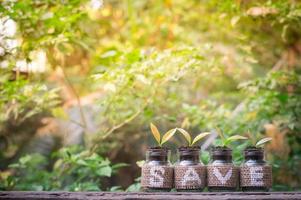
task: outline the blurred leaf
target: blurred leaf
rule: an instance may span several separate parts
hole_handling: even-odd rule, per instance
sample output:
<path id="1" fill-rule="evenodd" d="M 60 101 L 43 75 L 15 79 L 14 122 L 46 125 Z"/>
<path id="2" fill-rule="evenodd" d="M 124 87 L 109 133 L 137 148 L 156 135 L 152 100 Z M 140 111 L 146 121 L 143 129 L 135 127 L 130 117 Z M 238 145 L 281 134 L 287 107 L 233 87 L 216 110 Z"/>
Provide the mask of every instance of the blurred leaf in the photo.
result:
<path id="1" fill-rule="evenodd" d="M 232 16 L 231 23 L 232 27 L 233 27 L 237 24 L 240 19 L 240 16 L 234 16 L 233 18 Z"/>
<path id="2" fill-rule="evenodd" d="M 252 7 L 248 9 L 246 13 L 248 15 L 255 17 L 265 16 L 271 14 L 277 14 L 278 12 L 275 8 L 263 7 Z"/>
<path id="3" fill-rule="evenodd" d="M 101 58 L 107 58 L 112 57 L 117 55 L 117 52 L 114 50 L 110 50 L 112 51 L 108 51 L 101 55 Z"/>
<path id="4" fill-rule="evenodd" d="M 61 107 L 57 107 L 52 109 L 51 108 L 51 112 L 54 117 L 59 118 L 65 120 L 69 120 L 69 116 L 66 114 L 65 110 Z"/>
<path id="5" fill-rule="evenodd" d="M 181 125 L 182 130 L 183 129 L 191 127 L 190 126 L 189 118 L 187 117 L 186 116 Z"/>
<path id="6" fill-rule="evenodd" d="M 112 168 L 109 166 L 105 166 L 100 168 L 96 171 L 97 175 L 101 176 L 105 176 L 110 177 L 112 173 Z"/>

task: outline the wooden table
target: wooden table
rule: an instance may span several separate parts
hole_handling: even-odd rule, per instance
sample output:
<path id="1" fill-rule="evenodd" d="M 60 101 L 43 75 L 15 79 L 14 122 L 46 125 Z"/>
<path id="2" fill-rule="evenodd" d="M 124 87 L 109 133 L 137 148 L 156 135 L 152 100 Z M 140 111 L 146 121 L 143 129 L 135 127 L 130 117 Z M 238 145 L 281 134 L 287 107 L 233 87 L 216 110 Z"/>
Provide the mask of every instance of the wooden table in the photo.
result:
<path id="1" fill-rule="evenodd" d="M 30 192 L 11 191 L 9 192 L 0 192 L 0 199 L 13 200 L 27 200 L 31 199 L 36 200 L 41 199 L 46 200 L 50 199 L 67 200 L 71 199 L 84 200 L 93 200 L 100 199 L 98 200 L 109 199 L 147 199 L 152 200 L 156 199 L 173 200 L 185 200 L 183 199 L 196 200 L 196 199 L 205 200 L 211 199 L 218 200 L 229 200 L 227 199 L 236 200 L 247 199 L 251 200 L 268 199 L 296 200 L 299 199 L 301 200 L 301 192 L 231 192 L 213 193 L 205 192 L 193 193 L 173 192 L 157 193 L 129 192 Z"/>

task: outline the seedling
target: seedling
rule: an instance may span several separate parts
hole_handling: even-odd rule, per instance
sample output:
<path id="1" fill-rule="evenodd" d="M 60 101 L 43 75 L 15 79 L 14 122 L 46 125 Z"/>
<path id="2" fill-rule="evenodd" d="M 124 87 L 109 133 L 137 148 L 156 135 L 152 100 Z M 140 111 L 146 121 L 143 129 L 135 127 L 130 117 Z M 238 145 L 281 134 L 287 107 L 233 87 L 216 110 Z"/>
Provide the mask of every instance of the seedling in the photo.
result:
<path id="1" fill-rule="evenodd" d="M 249 138 L 243 136 L 237 135 L 229 136 L 231 137 L 226 137 L 224 133 L 218 128 L 216 128 L 219 136 L 221 140 L 222 143 L 222 147 L 226 147 L 231 143 L 238 140 L 245 140 Z"/>
<path id="2" fill-rule="evenodd" d="M 198 134 L 192 141 L 192 139 L 190 134 L 185 130 L 181 128 L 177 128 L 184 137 L 188 143 L 188 146 L 191 147 L 205 137 L 211 134 L 210 132 L 206 132 Z"/>
<path id="3" fill-rule="evenodd" d="M 154 124 L 151 123 L 150 125 L 151 131 L 153 135 L 159 146 L 160 147 L 162 147 L 162 145 L 172 138 L 175 133 L 177 129 L 175 128 L 168 131 L 162 136 L 164 137 L 161 137 L 161 135 L 157 128 Z"/>
<path id="4" fill-rule="evenodd" d="M 264 137 L 266 138 L 258 139 L 260 138 L 260 134 L 259 133 L 255 134 L 252 134 L 249 130 L 248 133 L 247 133 L 250 139 L 250 141 L 254 147 L 258 148 L 264 145 L 268 142 L 272 140 L 272 138 L 268 137 Z"/>

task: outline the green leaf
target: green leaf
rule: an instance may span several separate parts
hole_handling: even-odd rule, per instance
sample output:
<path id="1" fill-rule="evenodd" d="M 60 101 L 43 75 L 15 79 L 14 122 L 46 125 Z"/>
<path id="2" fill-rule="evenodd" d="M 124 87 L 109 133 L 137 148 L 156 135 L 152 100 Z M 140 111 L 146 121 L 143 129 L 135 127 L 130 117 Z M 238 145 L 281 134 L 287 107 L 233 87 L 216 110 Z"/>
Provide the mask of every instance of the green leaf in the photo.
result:
<path id="1" fill-rule="evenodd" d="M 81 159 L 77 160 L 76 162 L 78 165 L 87 166 L 87 162 L 85 160 Z"/>
<path id="2" fill-rule="evenodd" d="M 224 143 L 225 147 L 226 146 L 231 142 L 239 140 L 245 140 L 249 138 L 243 136 L 237 135 L 233 135 L 235 136 L 232 136 L 226 139 Z"/>
<path id="3" fill-rule="evenodd" d="M 112 169 L 117 169 L 129 166 L 129 164 L 125 163 L 119 163 L 114 165 L 113 164 Z"/>
<path id="4" fill-rule="evenodd" d="M 205 133 L 201 133 L 195 137 L 192 143 L 192 145 L 199 141 L 203 138 L 211 134 L 211 132 L 203 132 Z"/>
<path id="5" fill-rule="evenodd" d="M 175 133 L 177 129 L 175 128 L 173 129 L 172 129 L 165 133 L 163 137 L 162 138 L 161 145 L 162 145 L 166 142 L 171 138 L 172 138 Z"/>
<path id="6" fill-rule="evenodd" d="M 201 155 L 201 159 L 204 164 L 208 164 L 210 160 L 210 153 L 207 151 L 202 151 Z"/>
<path id="7" fill-rule="evenodd" d="M 160 133 L 155 125 L 151 123 L 150 125 L 151 131 L 158 144 L 160 144 L 161 140 L 161 138 Z"/>
<path id="8" fill-rule="evenodd" d="M 288 100 L 289 96 L 287 95 L 289 94 L 281 93 L 277 95 L 277 97 L 282 104 L 286 104 Z"/>
<path id="9" fill-rule="evenodd" d="M 190 134 L 188 132 L 181 128 L 177 128 L 177 130 L 179 130 L 181 134 L 182 132 L 182 134 L 190 146 L 191 144 L 191 139 L 192 141 Z"/>
<path id="10" fill-rule="evenodd" d="M 137 166 L 141 168 L 144 164 L 145 162 L 145 160 L 141 160 L 136 162 Z"/>
<path id="11" fill-rule="evenodd" d="M 217 127 L 216 128 L 217 132 L 219 136 L 223 143 L 224 143 L 226 139 L 222 131 Z"/>
<path id="12" fill-rule="evenodd" d="M 22 157 L 19 159 L 19 161 L 21 164 L 25 164 L 29 162 L 32 158 L 30 155 L 26 155 Z"/>
<path id="13" fill-rule="evenodd" d="M 254 146 L 256 146 L 256 134 L 252 132 L 251 133 L 249 129 L 248 128 L 247 135 L 250 139 L 251 144 Z"/>
<path id="14" fill-rule="evenodd" d="M 272 138 L 268 137 L 266 138 L 264 138 L 258 141 L 255 146 L 258 147 L 272 140 Z"/>
<path id="15" fill-rule="evenodd" d="M 20 168 L 22 166 L 20 164 L 16 163 L 12 164 L 11 164 L 7 167 L 12 168 Z"/>
<path id="16" fill-rule="evenodd" d="M 106 167 L 102 167 L 97 170 L 96 173 L 98 176 L 103 176 L 110 177 L 112 173 L 112 168 L 109 166 L 104 166 Z"/>
<path id="17" fill-rule="evenodd" d="M 98 184 L 91 182 L 82 182 L 82 181 L 79 183 L 75 183 L 78 184 L 78 189 L 75 189 L 75 191 L 100 191 L 100 189 L 98 185 Z"/>
<path id="18" fill-rule="evenodd" d="M 121 187 L 122 186 L 114 186 L 110 188 L 110 192 L 122 192 L 123 191 Z"/>
<path id="19" fill-rule="evenodd" d="M 131 185 L 126 189 L 126 192 L 139 192 L 141 188 L 141 187 L 140 183 L 135 183 Z"/>

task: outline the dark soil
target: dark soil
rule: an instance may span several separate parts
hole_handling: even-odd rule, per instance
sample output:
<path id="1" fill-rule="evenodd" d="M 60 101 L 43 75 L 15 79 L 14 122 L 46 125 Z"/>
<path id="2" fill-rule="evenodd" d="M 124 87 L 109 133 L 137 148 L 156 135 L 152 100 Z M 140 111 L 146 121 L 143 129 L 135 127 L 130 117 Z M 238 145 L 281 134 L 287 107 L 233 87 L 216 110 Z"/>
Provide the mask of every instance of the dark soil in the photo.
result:
<path id="1" fill-rule="evenodd" d="M 227 151 L 232 150 L 228 147 L 224 146 L 215 146 L 210 149 L 213 151 Z"/>
<path id="2" fill-rule="evenodd" d="M 263 150 L 263 148 L 261 147 L 250 146 L 246 147 L 245 151 L 249 151 L 258 150 Z"/>
<path id="3" fill-rule="evenodd" d="M 227 160 L 231 160 L 232 158 L 232 149 L 231 149 L 227 147 L 219 146 L 215 146 L 217 147 L 212 147 L 211 150 L 212 159 L 218 159 Z"/>
<path id="4" fill-rule="evenodd" d="M 166 147 L 154 146 L 156 147 L 149 147 L 148 150 L 153 151 L 167 151 L 170 149 Z"/>
<path id="5" fill-rule="evenodd" d="M 201 149 L 200 146 L 182 146 L 177 149 L 180 151 L 187 151 L 196 150 L 200 150 Z"/>

